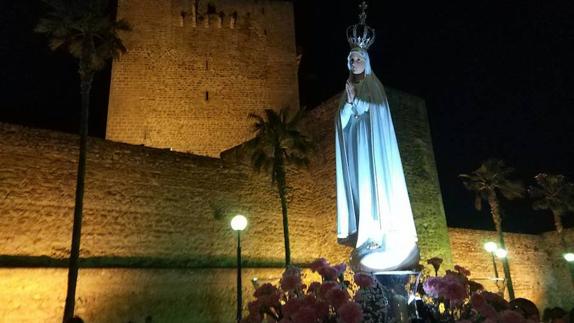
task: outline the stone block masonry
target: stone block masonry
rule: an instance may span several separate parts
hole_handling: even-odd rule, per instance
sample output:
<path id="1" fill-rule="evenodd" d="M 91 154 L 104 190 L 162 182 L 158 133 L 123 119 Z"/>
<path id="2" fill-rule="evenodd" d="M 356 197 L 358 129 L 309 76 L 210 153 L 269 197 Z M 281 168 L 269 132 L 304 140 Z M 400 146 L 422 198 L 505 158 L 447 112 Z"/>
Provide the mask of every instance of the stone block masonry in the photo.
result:
<path id="1" fill-rule="evenodd" d="M 255 174 L 248 165 L 225 165 L 222 160 L 90 138 L 88 153 L 81 255 L 109 266 L 226 267 L 235 265 L 235 240 L 228 221 L 230 216 L 239 213 L 247 215 L 250 222 L 243 239 L 245 263 L 258 266 L 282 264 L 284 258 L 280 202 L 269 179 L 261 174 Z M 2 124 L 0 128 L 0 231 L 0 255 L 34 257 L 43 256 L 55 259 L 65 259 L 68 255 L 74 195 L 77 148 L 76 136 Z M 303 179 L 291 182 L 290 222 L 292 238 L 292 257 L 296 263 L 306 263 L 322 256 L 341 262 L 346 254 L 341 247 L 331 243 L 335 232 L 335 222 L 329 213 L 310 213 L 306 208 L 314 202 L 306 184 L 312 181 L 309 173 L 302 173 Z"/>
<path id="2" fill-rule="evenodd" d="M 170 148 L 174 150 L 215 157 L 222 151 L 237 145 L 252 137 L 248 113 L 261 111 L 266 108 L 298 107 L 297 67 L 292 3 L 284 1 L 228 0 L 200 1 L 196 11 L 193 1 L 171 0 L 119 0 L 118 5 L 118 17 L 127 19 L 133 26 L 133 31 L 122 35 L 129 52 L 113 64 L 106 137 L 110 140 L 159 148 Z"/>
<path id="3" fill-rule="evenodd" d="M 89 143 L 83 236 L 81 254 L 84 266 L 92 268 L 80 270 L 78 312 L 91 322 L 142 322 L 147 314 L 159 322 L 230 322 L 234 316 L 235 238 L 227 220 L 237 212 L 247 215 L 250 221 L 242 239 L 245 264 L 245 295 L 253 293 L 248 281 L 252 276 L 278 278 L 284 258 L 280 203 L 266 176 L 254 174 L 248 166 L 217 159 L 91 138 Z M 0 322 L 51 322 L 60 315 L 64 297 L 65 271 L 62 267 L 69 253 L 78 136 L 49 131 L 0 124 L 0 268 Z M 346 261 L 349 250 L 336 244 L 335 202 L 331 146 L 325 146 L 326 152 L 319 152 L 310 171 L 289 170 L 287 179 L 290 186 L 290 229 L 294 264 L 304 264 L 324 256 L 333 263 Z M 542 235 L 508 235 L 507 241 L 517 296 L 532 298 L 540 306 L 572 307 L 571 280 L 559 251 L 555 234 L 549 233 Z M 476 278 L 492 277 L 489 257 L 482 249 L 482 243 L 495 233 L 442 227 L 444 220 L 437 195 L 418 202 L 418 190 L 411 190 L 413 174 L 420 172 L 406 156 L 407 177 L 423 259 L 436 255 L 452 255 L 452 262 L 469 267 Z M 316 130 L 327 120 L 328 108 L 314 111 Z M 436 183 L 420 181 L 430 191 Z M 396 112 L 397 130 L 402 119 Z M 570 229 L 568 239 L 573 242 L 574 235 Z M 400 92 L 388 95 L 396 99 Z M 450 241 L 450 248 L 443 247 Z"/>
<path id="4" fill-rule="evenodd" d="M 508 256 L 510 269 L 516 296 L 529 299 L 536 303 L 541 311 L 547 307 L 560 306 L 569 310 L 574 306 L 574 285 L 568 264 L 562 257 L 557 232 L 548 232 L 540 235 L 505 233 L 505 242 L 509 252 Z M 490 291 L 497 291 L 496 286 L 493 282 L 494 272 L 491 256 L 483 248 L 484 243 L 488 241 L 497 241 L 497 234 L 493 231 L 485 231 L 454 228 L 449 228 L 449 233 L 453 258 L 453 262 L 471 270 L 471 278 L 481 283 Z M 569 242 L 574 240 L 574 230 L 570 229 L 565 231 Z M 497 265 L 500 277 L 504 277 L 501 260 L 496 259 Z"/>

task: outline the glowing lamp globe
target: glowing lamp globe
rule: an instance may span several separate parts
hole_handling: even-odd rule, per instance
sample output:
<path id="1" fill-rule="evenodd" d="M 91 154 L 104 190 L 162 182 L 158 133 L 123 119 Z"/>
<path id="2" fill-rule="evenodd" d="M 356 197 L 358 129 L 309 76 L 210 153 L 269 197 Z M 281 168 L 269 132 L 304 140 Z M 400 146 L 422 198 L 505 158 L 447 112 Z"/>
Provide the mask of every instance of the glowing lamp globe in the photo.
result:
<path id="1" fill-rule="evenodd" d="M 495 252 L 498 248 L 497 244 L 494 242 L 486 242 L 484 245 L 484 249 L 490 253 L 491 253 Z"/>
<path id="2" fill-rule="evenodd" d="M 563 254 L 564 259 L 569 262 L 574 262 L 574 253 L 569 253 L 571 252 Z"/>
<path id="3" fill-rule="evenodd" d="M 495 253 L 498 258 L 504 258 L 506 257 L 508 253 L 507 250 L 500 248 L 496 250 Z"/>
<path id="4" fill-rule="evenodd" d="M 247 225 L 247 220 L 245 216 L 241 215 L 236 215 L 231 221 L 231 226 L 233 230 L 237 231 L 241 231 L 245 229 Z"/>

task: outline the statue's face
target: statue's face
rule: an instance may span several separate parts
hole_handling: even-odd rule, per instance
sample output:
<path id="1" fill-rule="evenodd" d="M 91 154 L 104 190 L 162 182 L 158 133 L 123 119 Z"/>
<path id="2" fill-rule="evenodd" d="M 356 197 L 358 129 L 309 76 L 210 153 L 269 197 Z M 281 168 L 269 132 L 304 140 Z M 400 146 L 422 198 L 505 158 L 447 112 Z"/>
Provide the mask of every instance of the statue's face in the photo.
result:
<path id="1" fill-rule="evenodd" d="M 351 53 L 350 60 L 351 72 L 354 74 L 362 74 L 365 70 L 365 62 L 363 57 L 358 53 Z"/>

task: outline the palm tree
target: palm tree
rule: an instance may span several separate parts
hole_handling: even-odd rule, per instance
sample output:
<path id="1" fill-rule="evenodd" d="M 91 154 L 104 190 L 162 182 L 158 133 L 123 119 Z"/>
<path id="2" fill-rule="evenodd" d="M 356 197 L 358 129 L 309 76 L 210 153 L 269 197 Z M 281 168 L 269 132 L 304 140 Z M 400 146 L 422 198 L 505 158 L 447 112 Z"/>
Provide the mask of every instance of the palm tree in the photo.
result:
<path id="1" fill-rule="evenodd" d="M 475 206 L 477 210 L 481 211 L 483 200 L 487 202 L 490 208 L 491 214 L 498 236 L 500 247 L 505 249 L 504 238 L 502 228 L 502 212 L 499 201 L 500 195 L 509 200 L 522 197 L 524 192 L 524 187 L 522 182 L 511 180 L 507 177 L 514 171 L 511 167 L 506 167 L 502 160 L 490 159 L 483 163 L 480 167 L 468 175 L 464 174 L 459 175 L 467 189 L 475 193 Z M 507 258 L 502 258 L 503 266 L 506 279 L 509 296 L 511 300 L 515 298 L 513 289 L 508 260 Z"/>
<path id="2" fill-rule="evenodd" d="M 253 127 L 255 134 L 255 138 L 248 142 L 245 147 L 250 154 L 253 168 L 257 171 L 264 170 L 270 175 L 272 184 L 276 185 L 281 204 L 283 228 L 285 247 L 285 265 L 289 266 L 291 262 L 288 223 L 286 168 L 287 164 L 309 167 L 309 154 L 313 148 L 310 138 L 300 131 L 300 125 L 303 115 L 303 109 L 290 116 L 288 108 L 284 108 L 277 112 L 271 109 L 266 109 L 263 116 L 251 113 L 248 117 L 255 120 Z"/>
<path id="3" fill-rule="evenodd" d="M 79 69 L 81 96 L 80 144 L 76 187 L 72 237 L 69 264 L 67 292 L 64 313 L 63 322 L 67 322 L 73 317 L 75 301 L 75 293 L 77 280 L 82 220 L 83 200 L 87 143 L 89 102 L 90 94 L 94 74 L 103 68 L 109 59 L 117 58 L 126 50 L 117 32 L 130 30 L 129 24 L 123 20 L 116 21 L 108 13 L 108 2 L 104 0 L 44 0 L 49 9 L 48 14 L 40 20 L 35 30 L 40 33 L 46 34 L 49 38 L 49 46 L 52 50 L 63 49 L 79 61 Z"/>
<path id="4" fill-rule="evenodd" d="M 563 175 L 551 175 L 542 173 L 535 176 L 537 186 L 530 186 L 528 190 L 531 197 L 535 199 L 532 205 L 535 210 L 549 210 L 552 212 L 555 226 L 560 238 L 561 245 L 564 251 L 567 247 L 563 232 L 562 217 L 567 213 L 574 212 L 574 184 L 569 182 Z"/>

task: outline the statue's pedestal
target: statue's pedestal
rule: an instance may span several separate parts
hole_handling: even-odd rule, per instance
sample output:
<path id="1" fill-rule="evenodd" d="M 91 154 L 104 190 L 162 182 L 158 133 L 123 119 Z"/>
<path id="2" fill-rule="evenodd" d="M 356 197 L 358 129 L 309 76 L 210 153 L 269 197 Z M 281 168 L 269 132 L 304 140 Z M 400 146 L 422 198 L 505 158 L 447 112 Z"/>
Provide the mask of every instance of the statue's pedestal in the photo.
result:
<path id="1" fill-rule="evenodd" d="M 415 297 L 420 278 L 420 272 L 412 271 L 386 271 L 382 272 L 377 272 L 373 273 L 379 283 L 374 291 L 379 295 L 374 295 L 375 298 L 379 298 L 378 305 L 384 307 L 379 309 L 373 307 L 372 311 L 377 311 L 380 313 L 372 316 L 372 322 L 397 323 L 409 323 L 419 317 L 416 305 Z"/>

